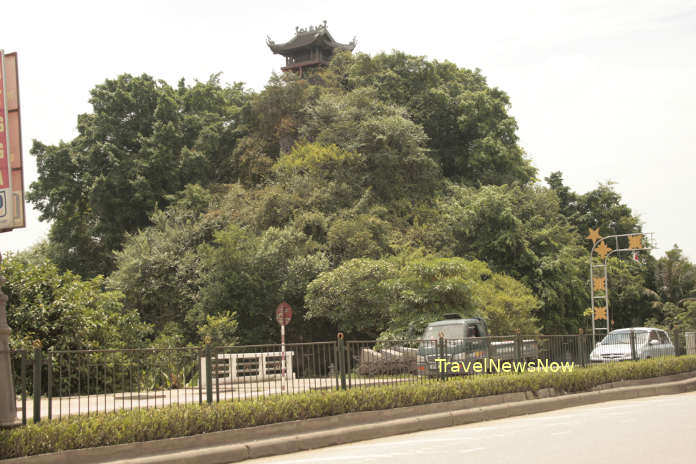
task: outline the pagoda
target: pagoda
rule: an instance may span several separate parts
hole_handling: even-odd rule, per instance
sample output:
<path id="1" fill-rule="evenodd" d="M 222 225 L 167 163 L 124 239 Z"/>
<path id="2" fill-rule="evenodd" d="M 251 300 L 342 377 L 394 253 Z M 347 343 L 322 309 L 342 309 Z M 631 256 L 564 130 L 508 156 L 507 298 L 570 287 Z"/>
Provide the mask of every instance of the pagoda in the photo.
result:
<path id="1" fill-rule="evenodd" d="M 305 28 L 296 27 L 295 37 L 285 43 L 277 44 L 268 37 L 267 44 L 273 53 L 283 55 L 286 59 L 286 65 L 280 69 L 284 71 L 298 72 L 301 77 L 304 69 L 328 65 L 333 55 L 336 50 L 347 50 L 352 51 L 357 43 L 355 38 L 348 44 L 342 44 L 335 41 L 329 32 L 325 20 L 322 25 Z"/>

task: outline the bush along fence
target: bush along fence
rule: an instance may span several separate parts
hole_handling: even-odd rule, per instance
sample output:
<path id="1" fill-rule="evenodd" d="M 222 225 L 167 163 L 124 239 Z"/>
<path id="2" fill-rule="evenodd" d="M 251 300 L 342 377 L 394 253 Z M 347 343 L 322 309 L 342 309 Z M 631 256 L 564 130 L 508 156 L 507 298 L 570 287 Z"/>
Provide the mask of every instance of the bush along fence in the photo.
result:
<path id="1" fill-rule="evenodd" d="M 520 335 L 456 339 L 368 341 L 344 340 L 341 333 L 334 342 L 286 343 L 284 357 L 281 345 L 256 345 L 223 347 L 62 351 L 16 351 L 11 353 L 18 410 L 23 423 L 122 410 L 158 409 L 177 404 L 202 404 L 299 394 L 314 391 L 360 389 L 368 387 L 431 383 L 458 376 L 513 372 L 563 372 L 608 362 L 677 356 L 696 351 L 696 334 L 670 334 L 637 329 L 607 337 L 595 346 L 591 335 Z"/>

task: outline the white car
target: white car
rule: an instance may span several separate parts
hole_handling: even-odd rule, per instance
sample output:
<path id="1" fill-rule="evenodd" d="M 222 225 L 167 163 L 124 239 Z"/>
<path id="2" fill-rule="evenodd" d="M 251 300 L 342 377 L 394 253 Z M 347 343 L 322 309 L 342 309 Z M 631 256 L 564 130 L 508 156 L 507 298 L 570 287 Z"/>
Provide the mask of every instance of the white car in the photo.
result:
<path id="1" fill-rule="evenodd" d="M 595 363 L 628 360 L 632 360 L 631 340 L 630 333 L 632 329 L 635 335 L 635 359 L 647 359 L 651 358 L 675 355 L 675 349 L 668 335 L 663 329 L 639 327 L 637 328 L 628 328 L 611 331 L 601 342 L 597 343 L 596 347 L 590 354 L 590 361 Z"/>

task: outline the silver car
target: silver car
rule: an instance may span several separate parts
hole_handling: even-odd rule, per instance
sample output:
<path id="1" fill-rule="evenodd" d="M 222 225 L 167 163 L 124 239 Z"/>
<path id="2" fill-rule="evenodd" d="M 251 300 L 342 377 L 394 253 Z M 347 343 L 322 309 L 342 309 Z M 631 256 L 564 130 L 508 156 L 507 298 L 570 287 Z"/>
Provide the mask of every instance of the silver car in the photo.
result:
<path id="1" fill-rule="evenodd" d="M 632 329 L 635 336 L 635 351 L 636 359 L 647 359 L 651 358 L 675 355 L 675 349 L 668 335 L 663 329 L 639 327 L 637 328 L 628 328 L 611 331 L 602 341 L 598 343 L 590 355 L 590 362 L 605 362 L 631 360 L 632 358 L 630 333 Z"/>

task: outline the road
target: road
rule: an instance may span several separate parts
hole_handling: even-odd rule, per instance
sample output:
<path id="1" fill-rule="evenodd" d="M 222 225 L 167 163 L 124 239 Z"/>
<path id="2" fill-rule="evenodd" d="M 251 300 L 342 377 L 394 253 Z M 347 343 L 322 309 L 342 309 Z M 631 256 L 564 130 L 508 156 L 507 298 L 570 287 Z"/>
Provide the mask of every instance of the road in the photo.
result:
<path id="1" fill-rule="evenodd" d="M 529 464 L 539 464 L 658 463 L 662 464 L 694 462 L 696 455 L 696 392 L 686 394 L 611 402 L 513 418 L 397 436 L 268 458 L 246 461 L 252 464 L 301 464 L 345 462 L 354 463 L 378 463 L 387 462 L 412 463 L 458 463 L 469 462 Z"/>

